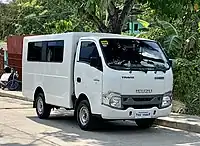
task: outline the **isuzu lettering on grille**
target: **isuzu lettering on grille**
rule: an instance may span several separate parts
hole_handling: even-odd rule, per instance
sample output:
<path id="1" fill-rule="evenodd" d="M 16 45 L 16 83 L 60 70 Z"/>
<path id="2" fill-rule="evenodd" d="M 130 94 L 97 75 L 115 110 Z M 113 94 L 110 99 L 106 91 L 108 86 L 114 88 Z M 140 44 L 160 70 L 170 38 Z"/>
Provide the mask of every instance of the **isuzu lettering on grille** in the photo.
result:
<path id="1" fill-rule="evenodd" d="M 138 89 L 137 88 L 136 93 L 152 93 L 152 89 Z"/>

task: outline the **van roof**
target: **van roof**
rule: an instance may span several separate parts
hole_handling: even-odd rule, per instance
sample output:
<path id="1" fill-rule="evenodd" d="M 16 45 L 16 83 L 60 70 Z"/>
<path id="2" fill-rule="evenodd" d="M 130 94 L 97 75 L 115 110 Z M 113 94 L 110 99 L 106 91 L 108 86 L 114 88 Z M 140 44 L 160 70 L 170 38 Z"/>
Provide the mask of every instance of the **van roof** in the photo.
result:
<path id="1" fill-rule="evenodd" d="M 145 40 L 154 41 L 152 40 L 143 38 L 139 38 L 131 36 L 119 34 L 104 33 L 92 33 L 91 36 L 88 37 L 97 37 L 101 39 L 102 38 L 117 38 L 130 39 Z"/>
<path id="2" fill-rule="evenodd" d="M 155 41 L 153 40 L 142 38 L 138 38 L 131 36 L 123 35 L 119 34 L 105 33 L 101 33 L 85 32 L 65 32 L 67 33 L 51 34 L 43 35 L 27 36 L 24 38 L 29 39 L 34 39 L 44 37 L 56 37 L 54 36 L 60 37 L 64 35 L 81 36 L 79 37 L 84 39 L 85 37 L 85 39 L 89 37 L 94 37 L 99 39 L 104 38 L 116 38 L 131 39 L 142 40 Z"/>

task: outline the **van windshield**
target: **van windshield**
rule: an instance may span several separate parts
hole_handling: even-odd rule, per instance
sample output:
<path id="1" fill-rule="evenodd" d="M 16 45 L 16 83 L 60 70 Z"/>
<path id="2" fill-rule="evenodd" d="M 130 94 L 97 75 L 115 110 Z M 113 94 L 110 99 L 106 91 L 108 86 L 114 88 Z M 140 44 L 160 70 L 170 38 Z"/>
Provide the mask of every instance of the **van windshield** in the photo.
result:
<path id="1" fill-rule="evenodd" d="M 110 39 L 101 39 L 100 41 L 100 45 L 102 49 L 106 64 L 110 67 L 114 69 L 123 70 L 131 70 L 129 69 L 138 70 L 146 70 L 144 71 L 151 70 L 161 70 L 166 71 L 169 67 L 169 65 L 165 56 L 163 52 L 157 42 L 153 41 L 144 40 L 126 39 L 113 39 L 108 38 Z"/>

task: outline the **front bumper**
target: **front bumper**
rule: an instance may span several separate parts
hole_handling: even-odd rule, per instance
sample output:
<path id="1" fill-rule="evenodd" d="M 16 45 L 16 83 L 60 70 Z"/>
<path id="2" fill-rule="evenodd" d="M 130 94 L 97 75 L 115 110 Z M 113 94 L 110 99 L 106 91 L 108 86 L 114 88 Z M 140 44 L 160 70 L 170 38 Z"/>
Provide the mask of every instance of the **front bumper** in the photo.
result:
<path id="1" fill-rule="evenodd" d="M 131 108 L 131 107 L 125 110 L 114 109 L 110 107 L 102 105 L 102 109 L 101 116 L 103 119 L 118 120 L 126 120 L 133 119 L 131 120 L 142 118 L 155 118 L 169 116 L 169 113 L 170 115 L 172 109 L 172 105 L 166 108 L 160 109 L 156 107 L 153 107 L 149 109 L 137 109 Z M 139 111 L 140 113 L 147 113 L 150 115 L 146 116 L 138 116 Z"/>

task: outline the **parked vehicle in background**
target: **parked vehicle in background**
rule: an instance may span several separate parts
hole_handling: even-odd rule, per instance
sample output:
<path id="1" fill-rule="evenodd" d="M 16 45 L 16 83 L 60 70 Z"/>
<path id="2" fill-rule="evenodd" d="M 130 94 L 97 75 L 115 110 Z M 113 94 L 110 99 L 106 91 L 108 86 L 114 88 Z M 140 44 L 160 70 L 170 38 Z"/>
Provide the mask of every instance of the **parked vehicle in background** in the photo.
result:
<path id="1" fill-rule="evenodd" d="M 18 72 L 19 77 L 18 78 L 19 81 L 22 81 L 22 54 L 23 44 L 23 40 L 25 36 L 23 35 L 11 35 L 13 36 L 8 36 L 7 41 L 7 53 L 5 57 L 8 57 L 7 62 L 10 67 L 15 68 Z"/>
<path id="2" fill-rule="evenodd" d="M 170 61 L 162 49 L 156 41 L 112 34 L 96 33 L 73 32 L 69 33 L 46 35 L 25 37 L 23 45 L 22 74 L 22 89 L 23 95 L 30 98 L 34 101 L 32 106 L 36 108 L 37 114 L 39 118 L 44 119 L 49 117 L 52 108 L 58 108 L 63 107 L 70 110 L 73 109 L 79 126 L 84 130 L 90 130 L 94 128 L 98 119 L 113 120 L 135 120 L 138 126 L 142 128 L 150 128 L 156 118 L 170 115 L 172 104 L 173 75 Z"/>

